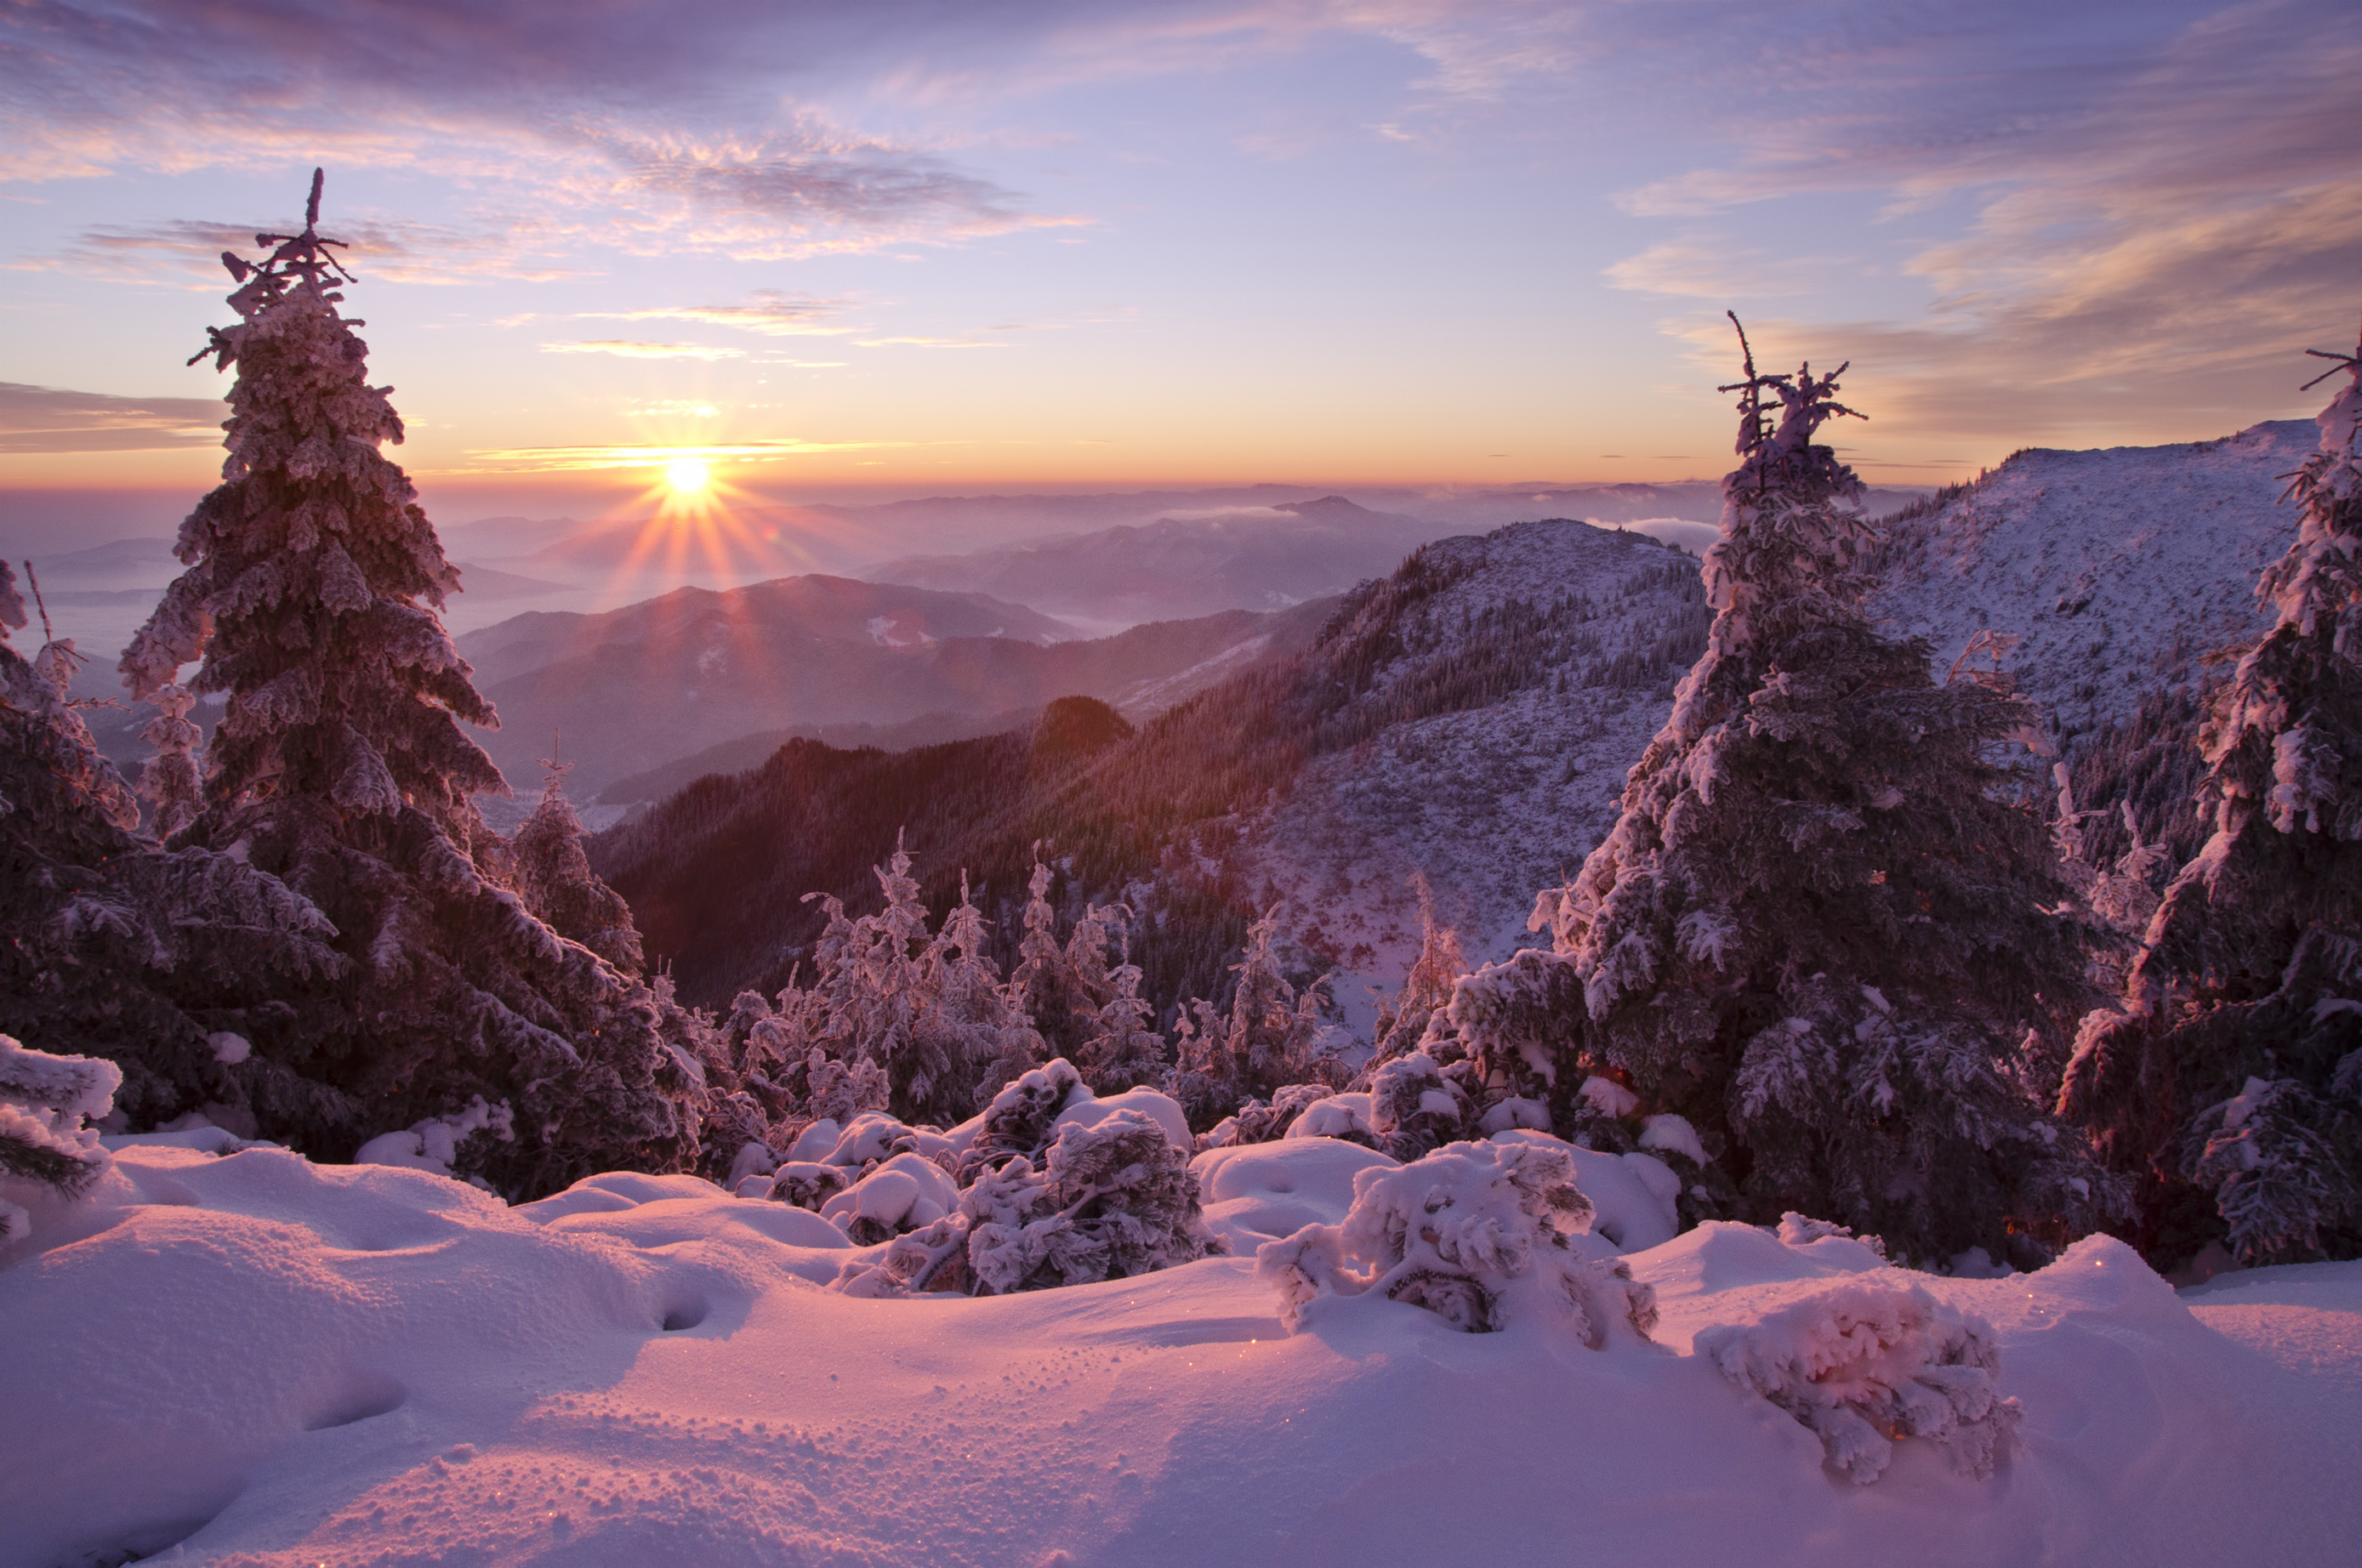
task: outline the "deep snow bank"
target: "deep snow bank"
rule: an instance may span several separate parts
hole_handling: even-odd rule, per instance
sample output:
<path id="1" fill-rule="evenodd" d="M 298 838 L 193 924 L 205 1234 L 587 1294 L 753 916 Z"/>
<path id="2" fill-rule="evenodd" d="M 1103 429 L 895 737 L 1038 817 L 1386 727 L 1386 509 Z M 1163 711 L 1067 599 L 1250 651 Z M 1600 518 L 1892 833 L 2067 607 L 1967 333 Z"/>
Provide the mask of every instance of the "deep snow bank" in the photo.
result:
<path id="1" fill-rule="evenodd" d="M 2362 1265 L 2257 1272 L 2179 1299 L 2123 1246 L 2095 1239 L 2038 1275 L 1986 1282 L 1892 1275 L 1869 1249 L 1838 1237 L 1794 1246 L 1747 1226 L 1712 1225 L 1626 1257 L 1658 1295 L 1661 1344 L 1595 1350 L 1539 1332 L 1466 1335 L 1409 1305 L 1322 1317 L 1288 1337 L 1250 1257 L 1209 1259 L 1147 1277 L 1001 1299 L 861 1301 L 819 1288 L 855 1250 L 818 1215 L 679 1178 L 605 1176 L 521 1210 L 425 1171 L 318 1166 L 267 1147 L 229 1154 L 158 1146 L 121 1149 L 93 1199 L 36 1213 L 32 1237 L 0 1252 L 1 1566 L 43 1568 L 155 1551 L 188 1562 L 666 1564 L 1645 1562 L 2303 1563 L 2347 1561 L 2362 1520 L 2348 1457 L 2362 1423 Z M 1704 1328 L 1760 1323 L 1836 1280 L 1910 1282 L 1993 1326 L 2001 1391 L 2023 1403 L 2017 1446 L 1990 1480 L 1968 1479 L 1909 1440 L 1874 1487 L 1832 1473 L 1814 1434 L 1688 1351 Z M 1341 1220 L 1367 1151 L 1298 1139 L 1201 1161 L 1210 1218 L 1242 1242 Z"/>

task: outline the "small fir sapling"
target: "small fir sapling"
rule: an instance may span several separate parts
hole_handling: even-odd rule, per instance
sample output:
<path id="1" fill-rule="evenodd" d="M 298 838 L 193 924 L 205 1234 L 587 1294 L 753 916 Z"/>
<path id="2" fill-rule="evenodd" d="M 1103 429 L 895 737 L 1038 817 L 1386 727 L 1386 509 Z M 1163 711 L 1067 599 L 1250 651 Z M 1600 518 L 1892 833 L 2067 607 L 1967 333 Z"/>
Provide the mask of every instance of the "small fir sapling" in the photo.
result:
<path id="1" fill-rule="evenodd" d="M 1038 860 L 1038 842 L 1016 963 L 1008 981 L 1011 1003 L 1031 1020 L 1047 1055 L 1081 1061 L 1096 1014 L 1109 994 L 1105 981 L 1103 910 L 1090 909 L 1063 946 L 1056 934 L 1056 911 L 1049 898 L 1054 872 Z"/>
<path id="2" fill-rule="evenodd" d="M 1341 1226 L 1314 1224 L 1257 1250 L 1256 1276 L 1279 1292 L 1283 1318 L 1292 1333 L 1303 1326 L 1307 1310 L 1324 1298 L 1379 1297 L 1431 1310 L 1462 1332 L 1490 1332 L 1527 1324 L 1602 1350 L 1611 1343 L 1645 1343 L 1658 1319 L 1652 1288 L 1632 1280 L 1628 1266 L 1587 1234 L 1595 1211 L 1576 1183 L 1573 1158 L 1563 1147 L 1538 1142 L 1453 1144 L 1405 1166 L 1368 1168 L 1354 1174 L 1352 1204 Z"/>
<path id="3" fill-rule="evenodd" d="M 1856 510 L 1860 484 L 1815 433 L 1837 415 L 1838 374 L 1758 375 L 1749 351 L 1740 391 L 1739 466 L 1725 479 L 1723 535 L 1704 564 L 1714 619 L 1704 654 L 1678 688 L 1672 713 L 1628 778 L 1620 818 L 1570 886 L 1542 893 L 1534 917 L 1554 944 L 1478 971 L 1456 987 L 1450 1017 L 1462 1046 L 1510 1091 L 1538 1082 L 1561 1117 L 1586 1076 L 1611 1076 L 1694 1129 L 1694 1149 L 1738 1175 L 1738 1213 L 1762 1221 L 1801 1208 L 1881 1233 L 1905 1256 L 1943 1258 L 1979 1245 L 2025 1266 L 2118 1211 L 2122 1192 L 2048 1109 L 2024 1064 L 2049 1057 L 2090 993 L 2084 954 L 2095 933 L 2073 906 L 2042 821 L 2002 751 L 2037 720 L 2029 704 L 1981 680 L 1933 681 L 1925 646 L 1882 636 L 1861 609 L 1864 554 L 1879 536 Z"/>
<path id="4" fill-rule="evenodd" d="M 2197 856 L 2173 877 L 2149 922 L 2117 1004 L 2085 1018 L 2058 1097 L 2061 1113 L 2094 1129 L 2116 1167 L 2141 1176 L 2141 1239 L 2152 1257 L 2169 1264 L 2221 1236 L 2243 1263 L 2362 1257 L 2362 344 L 2353 355 L 2323 353 L 2345 381 L 2319 417 L 2320 446 L 2295 475 L 2289 493 L 2300 505 L 2296 540 L 2257 585 L 2275 624 L 2242 658 L 2200 733 L 2207 771 L 2198 799 L 2214 831 Z"/>
<path id="5" fill-rule="evenodd" d="M 1455 981 L 1470 970 L 1456 930 L 1437 922 L 1432 887 L 1423 872 L 1408 879 L 1418 896 L 1422 936 L 1420 950 L 1397 993 L 1381 1010 L 1374 1028 L 1373 1066 L 1421 1048 L 1435 1015 L 1449 1008 Z"/>
<path id="6" fill-rule="evenodd" d="M 280 1025 L 255 1033 L 254 1075 L 279 1087 L 257 1110 L 267 1130 L 319 1157 L 345 1157 L 378 1126 L 443 1117 L 478 1098 L 515 1106 L 519 1136 L 485 1151 L 480 1173 L 513 1194 L 545 1192 L 600 1168 L 678 1169 L 695 1152 L 701 1086 L 686 1052 L 667 1048 L 665 997 L 556 934 L 501 883 L 502 846 L 471 804 L 475 793 L 505 788 L 495 766 L 460 727 L 496 722 L 435 612 L 459 585 L 405 475 L 379 448 L 403 433 L 384 389 L 366 383 L 366 347 L 337 308 L 348 276 L 316 227 L 321 181 L 316 171 L 303 233 L 257 236 L 271 252 L 259 265 L 226 256 L 237 323 L 213 331 L 208 352 L 221 370 L 236 366 L 223 481 L 183 522 L 175 553 L 185 565 L 121 661 L 133 697 L 149 696 L 198 660 L 191 689 L 228 699 L 206 754 L 204 808 L 175 842 L 237 859 L 281 879 L 334 924 L 338 981 L 273 990 Z"/>
<path id="7" fill-rule="evenodd" d="M 0 1033 L 0 1176 L 28 1180 L 68 1199 L 81 1196 L 105 1168 L 108 1157 L 91 1124 L 108 1113 L 122 1075 L 113 1062 L 86 1057 L 53 1055 L 27 1048 L 11 1036 Z M 0 1200 L 0 1241 L 17 1241 L 29 1232 L 30 1220 L 23 1206 Z"/>
<path id="8" fill-rule="evenodd" d="M 970 1110 L 988 1104 L 1002 1087 L 1043 1061 L 1045 1047 L 1016 993 L 1001 981 L 998 969 L 986 953 L 986 922 L 974 903 L 964 873 L 959 901 L 945 915 L 927 950 L 921 980 L 931 1004 L 934 1026 L 953 1039 L 948 1051 L 953 1058 L 983 1063 L 971 1091 Z"/>
<path id="9" fill-rule="evenodd" d="M 1827 1463 L 1859 1485 L 1875 1482 L 1892 1461 L 1894 1439 L 1919 1438 L 1938 1447 L 1954 1468 L 1977 1478 L 1988 1477 L 2007 1451 L 2022 1413 L 2017 1400 L 1998 1395 L 1999 1352 L 1991 1327 L 1942 1303 L 1920 1287 L 1886 1285 L 1856 1277 L 1773 1310 L 1751 1324 L 1705 1327 L 1694 1337 L 1694 1353 L 1732 1382 L 1790 1413 L 1822 1439 Z"/>

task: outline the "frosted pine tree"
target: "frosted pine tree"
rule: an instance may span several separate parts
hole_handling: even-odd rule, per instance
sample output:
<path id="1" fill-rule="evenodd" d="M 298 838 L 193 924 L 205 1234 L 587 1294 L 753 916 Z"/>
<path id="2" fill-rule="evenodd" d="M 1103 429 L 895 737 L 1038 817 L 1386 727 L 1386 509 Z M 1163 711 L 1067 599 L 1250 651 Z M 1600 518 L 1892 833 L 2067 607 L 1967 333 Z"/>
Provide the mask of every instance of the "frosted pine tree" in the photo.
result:
<path id="1" fill-rule="evenodd" d="M 2362 344 L 2352 356 L 2322 354 L 2347 378 L 2320 416 L 2321 446 L 2296 475 L 2290 493 L 2301 507 L 2296 541 L 2260 578 L 2257 597 L 2275 612 L 2275 625 L 2241 660 L 2200 736 L 2209 771 L 2200 795 L 2215 829 L 2197 857 L 2173 878 L 2149 924 L 2119 1006 L 2087 1018 L 2063 1085 L 2061 1110 L 2097 1129 L 2115 1163 L 2142 1176 L 2142 1241 L 2160 1261 L 2186 1256 L 2219 1235 L 2244 1262 L 2362 1256 Z"/>
<path id="2" fill-rule="evenodd" d="M 236 367 L 223 481 L 183 522 L 175 552 L 185 565 L 121 662 L 134 697 L 152 695 L 200 660 L 191 689 L 228 698 L 206 756 L 204 808 L 180 840 L 271 872 L 328 917 L 343 963 L 339 981 L 277 995 L 278 1011 L 250 1041 L 254 1056 L 306 1088 L 265 1108 L 264 1130 L 321 1157 L 344 1157 L 373 1135 L 457 1113 L 477 1099 L 512 1109 L 517 1137 L 484 1151 L 479 1172 L 510 1193 L 542 1192 L 599 1168 L 677 1168 L 694 1149 L 698 1088 L 690 1061 L 658 1039 L 662 999 L 535 918 L 477 864 L 494 847 L 470 797 L 503 786 L 496 768 L 459 725 L 495 723 L 435 612 L 459 584 L 406 477 L 379 448 L 403 434 L 385 389 L 366 382 L 366 347 L 337 308 L 348 276 L 316 227 L 321 181 L 316 171 L 302 234 L 257 236 L 271 251 L 259 265 L 226 254 L 237 323 L 211 332 L 216 367 Z"/>
<path id="3" fill-rule="evenodd" d="M 150 803 L 150 829 L 158 839 L 168 839 L 194 818 L 202 806 L 202 784 L 194 755 L 202 731 L 187 716 L 196 700 L 193 693 L 169 682 L 150 695 L 160 713 L 142 729 L 141 736 L 154 750 L 138 780 L 138 794 Z"/>
<path id="4" fill-rule="evenodd" d="M 583 847 L 584 827 L 564 791 L 564 778 L 572 764 L 546 759 L 543 794 L 532 816 L 518 828 L 510 844 L 510 876 L 529 910 L 561 936 L 582 945 L 625 974 L 636 974 L 644 965 L 642 943 L 626 902 L 591 871 Z"/>
<path id="5" fill-rule="evenodd" d="M 1723 535 L 1704 563 L 1714 620 L 1705 652 L 1678 689 L 1672 713 L 1628 777 L 1620 819 L 1570 886 L 1543 894 L 1536 910 L 1555 945 L 1462 981 L 1451 1014 L 1471 1055 L 1546 1081 L 1554 1112 L 1571 1125 L 1585 1077 L 1620 1078 L 1654 1112 L 1682 1116 L 1738 1190 L 1743 1216 L 1768 1223 L 1788 1209 L 1828 1216 L 1883 1235 L 1904 1256 L 1937 1259 L 1977 1245 L 2025 1261 L 2103 1218 L 2111 1191 L 2026 1080 L 2086 994 L 2081 925 L 2055 911 L 2068 900 L 2041 818 L 1996 753 L 2036 718 L 2025 702 L 1977 681 L 1934 684 L 1924 645 L 1881 637 L 1860 607 L 1862 554 L 1877 536 L 1855 510 L 1860 484 L 1815 433 L 1839 414 L 1837 374 L 1759 375 L 1748 354 L 1736 469 L 1724 482 Z"/>
<path id="6" fill-rule="evenodd" d="M 1061 945 L 1056 935 L 1056 910 L 1048 897 L 1054 872 L 1037 859 L 1032 874 L 1016 966 L 1011 971 L 1009 983 L 1013 1003 L 1033 1022 L 1050 1056 L 1078 1058 L 1103 994 L 1094 994 L 1074 960 L 1084 954 L 1075 942 Z"/>
<path id="7" fill-rule="evenodd" d="M 235 857 L 193 847 L 164 852 L 137 835 L 138 806 L 65 696 L 75 655 L 70 641 L 50 640 L 28 663 L 9 645 L 8 631 L 28 622 L 11 566 L 0 560 L 0 1029 L 55 1050 L 111 1059 L 122 1072 L 115 1107 L 138 1127 L 193 1113 L 248 1131 L 259 1111 L 315 1097 L 312 1088 L 243 1053 L 245 1039 L 278 1016 L 277 992 L 330 980 L 342 965 L 325 942 L 334 930 L 325 915 L 271 876 Z"/>
<path id="8" fill-rule="evenodd" d="M 1252 1099 L 1268 1100 L 1282 1086 L 1313 1080 L 1340 1087 L 1348 1076 L 1338 1060 L 1321 1049 L 1321 981 L 1316 981 L 1299 994 L 1284 971 L 1275 947 L 1278 927 L 1275 909 L 1252 925 L 1241 961 L 1231 969 L 1238 977 L 1227 1021 L 1201 1003 L 1196 1028 L 1176 1030 L 1177 1058 L 1164 1089 L 1185 1107 L 1192 1129 L 1208 1130 Z"/>
<path id="9" fill-rule="evenodd" d="M 1093 906 L 1075 933 L 1077 942 L 1092 924 L 1111 932 L 1118 946 L 1119 963 L 1106 971 L 1109 995 L 1093 1017 L 1090 1035 L 1077 1059 L 1086 1080 L 1096 1093 L 1109 1095 L 1161 1082 L 1169 1062 L 1165 1041 L 1152 1026 L 1155 1009 L 1140 992 L 1143 971 L 1130 959 L 1128 912 L 1121 906 Z"/>

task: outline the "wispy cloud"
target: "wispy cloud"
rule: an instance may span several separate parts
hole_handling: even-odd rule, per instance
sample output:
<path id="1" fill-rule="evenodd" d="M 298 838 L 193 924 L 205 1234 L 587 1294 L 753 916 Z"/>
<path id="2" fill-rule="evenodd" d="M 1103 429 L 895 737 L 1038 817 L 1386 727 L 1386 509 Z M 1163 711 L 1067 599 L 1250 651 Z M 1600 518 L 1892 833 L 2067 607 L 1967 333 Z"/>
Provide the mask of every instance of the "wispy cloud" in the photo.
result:
<path id="1" fill-rule="evenodd" d="M 1740 155 L 1628 192 L 1623 203 L 1635 215 L 1689 216 L 1840 192 L 1882 200 L 1898 242 L 1940 203 L 1969 204 L 1970 221 L 1908 246 L 1904 275 L 1925 279 L 1930 299 L 1917 318 L 1883 321 L 1835 313 L 1761 323 L 1766 338 L 1853 360 L 1898 425 L 1996 433 L 2047 429 L 2092 437 L 2177 421 L 2198 430 L 2288 403 L 2290 354 L 2352 316 L 2362 268 L 2362 162 L 2354 150 L 2351 82 L 2362 72 L 2362 12 L 2330 0 L 2251 0 L 2173 19 L 2139 7 L 2061 17 L 2000 6 L 1903 30 L 1843 4 L 1798 12 L 1776 60 L 1735 56 L 1714 67 L 1705 101 L 1727 106 L 1722 130 Z M 1744 301 L 1747 283 L 1666 243 L 1611 269 L 1616 282 L 1672 295 Z M 1727 324 L 1703 315 L 1672 323 L 1716 367 L 1728 360 Z"/>
<path id="2" fill-rule="evenodd" d="M 706 361 L 744 357 L 744 350 L 731 347 L 701 345 L 610 339 L 569 342 L 544 342 L 540 346 L 544 352 L 572 354 L 591 354 L 646 360 L 689 359 Z"/>
<path id="3" fill-rule="evenodd" d="M 219 444 L 227 405 L 216 400 L 177 398 L 136 399 L 0 381 L 0 454 L 38 454 L 125 451 Z"/>
<path id="4" fill-rule="evenodd" d="M 824 453 L 922 444 L 905 441 L 822 443 L 784 439 L 731 444 L 619 444 L 529 447 L 475 450 L 467 455 L 473 462 L 466 468 L 440 472 L 556 472 L 623 470 L 657 468 L 679 460 L 728 461 L 770 460 Z"/>
<path id="5" fill-rule="evenodd" d="M 1722 301 L 1737 301 L 1806 293 L 1827 286 L 1833 273 L 1844 269 L 1843 263 L 1827 258 L 1767 258 L 1760 249 L 1721 244 L 1665 243 L 1604 269 L 1604 274 L 1616 288 L 1637 291 Z"/>

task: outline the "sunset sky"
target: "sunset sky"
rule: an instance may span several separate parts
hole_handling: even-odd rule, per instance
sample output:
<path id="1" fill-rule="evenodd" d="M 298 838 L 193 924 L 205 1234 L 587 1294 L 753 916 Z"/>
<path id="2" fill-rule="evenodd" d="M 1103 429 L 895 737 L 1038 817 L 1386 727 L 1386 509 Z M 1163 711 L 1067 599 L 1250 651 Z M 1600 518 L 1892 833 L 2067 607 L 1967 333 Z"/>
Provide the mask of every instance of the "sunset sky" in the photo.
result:
<path id="1" fill-rule="evenodd" d="M 2353 147 L 2362 11 L 2347 0 L 2214 5 L 1590 3 L 1419 0 L 966 4 L 410 0 L 23 0 L 0 10 L 0 490 L 97 486 L 200 489 L 216 468 L 217 376 L 181 363 L 227 314 L 217 253 L 296 222 L 312 166 L 328 168 L 323 232 L 353 241 L 350 302 L 413 434 L 400 455 L 433 499 L 497 510 L 604 502 L 646 484 L 658 448 L 709 447 L 724 476 L 773 497 L 1257 481 L 1452 486 L 1711 476 L 1727 466 L 1731 306 L 1782 366 L 1850 358 L 1851 454 L 1873 480 L 1926 484 L 1959 477 L 2024 444 L 2087 445 L 2204 438 L 2313 409 L 2301 349 L 2351 344 L 2362 302 L 2362 158 Z"/>

